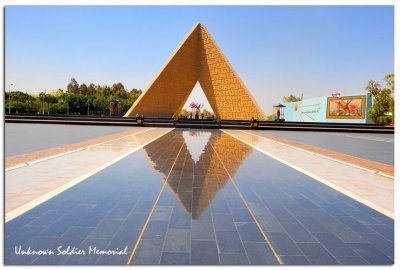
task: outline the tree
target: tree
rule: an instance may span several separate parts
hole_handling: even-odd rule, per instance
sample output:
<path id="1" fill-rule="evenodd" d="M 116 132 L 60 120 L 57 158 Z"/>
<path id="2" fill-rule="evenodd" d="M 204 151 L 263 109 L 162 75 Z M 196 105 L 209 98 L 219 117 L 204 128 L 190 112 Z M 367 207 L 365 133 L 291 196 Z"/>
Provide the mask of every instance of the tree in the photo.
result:
<path id="1" fill-rule="evenodd" d="M 205 109 L 204 110 L 203 108 L 202 113 L 204 116 L 204 118 L 212 118 L 214 115 L 215 114 Z"/>
<path id="2" fill-rule="evenodd" d="M 78 94 L 79 92 L 79 85 L 75 79 L 76 78 L 71 78 L 70 82 L 67 86 L 67 92 L 71 94 Z"/>
<path id="3" fill-rule="evenodd" d="M 58 98 L 59 98 L 65 95 L 64 91 L 62 90 L 64 89 L 60 89 L 59 87 L 59 89 L 51 91 L 50 92 L 49 94 L 53 95 Z"/>
<path id="4" fill-rule="evenodd" d="M 86 83 L 85 85 L 84 83 L 80 85 L 79 88 L 79 93 L 83 95 L 87 95 L 88 93 L 88 86 L 87 88 Z"/>
<path id="5" fill-rule="evenodd" d="M 367 85 L 365 89 L 373 96 L 377 95 L 379 92 L 381 87 L 380 83 L 373 80 L 370 80 Z"/>
<path id="6" fill-rule="evenodd" d="M 179 116 L 182 117 L 187 118 L 190 113 L 187 109 L 183 108 L 180 113 Z"/>
<path id="7" fill-rule="evenodd" d="M 301 97 L 297 97 L 291 94 L 288 96 L 283 96 L 283 101 L 286 102 L 294 102 L 301 101 L 302 99 L 302 95 Z"/>
<path id="8" fill-rule="evenodd" d="M 137 101 L 135 100 L 142 94 L 142 90 L 140 90 L 133 88 L 129 93 L 130 100 L 131 98 L 133 101 Z"/>
<path id="9" fill-rule="evenodd" d="M 106 85 L 102 87 L 102 95 L 105 96 L 110 96 L 112 94 L 112 90 L 110 86 Z"/>
<path id="10" fill-rule="evenodd" d="M 371 119 L 374 123 L 381 123 L 385 124 L 394 121 L 394 99 L 393 95 L 394 91 L 394 74 L 389 74 L 384 77 L 386 87 L 382 88 L 379 82 L 371 80 L 368 83 L 365 89 L 369 93 L 373 96 L 373 103 L 372 107 L 368 110 L 368 114 Z M 387 114 L 391 112 L 391 115 Z"/>
<path id="11" fill-rule="evenodd" d="M 96 92 L 96 86 L 92 83 L 90 84 L 89 85 L 87 89 L 88 94 L 90 95 L 94 95 Z"/>
<path id="12" fill-rule="evenodd" d="M 102 86 L 91 83 L 88 87 L 84 82 L 80 87 L 73 77 L 67 87 L 67 92 L 62 89 L 52 90 L 46 93 L 42 91 L 39 95 L 24 93 L 20 91 L 5 92 L 5 113 L 10 106 L 11 113 L 42 113 L 44 104 L 44 113 L 78 114 L 83 115 L 90 113 L 105 115 L 109 115 L 109 107 L 111 99 L 118 99 L 120 103 L 121 114 L 123 114 L 131 107 L 133 103 L 140 95 L 142 91 L 134 88 L 128 93 L 122 83 L 114 83 L 111 87 L 107 85 Z"/>
<path id="13" fill-rule="evenodd" d="M 120 98 L 127 98 L 128 94 L 125 89 L 123 84 L 119 82 L 112 85 L 112 93 Z"/>
<path id="14" fill-rule="evenodd" d="M 44 115 L 44 108 L 46 100 L 46 93 L 44 92 L 40 92 L 38 98 L 39 96 L 41 107 L 39 108 L 39 112 L 40 110 Z"/>
<path id="15" fill-rule="evenodd" d="M 394 84 L 395 86 L 394 79 L 394 75 L 392 72 L 391 74 L 387 74 L 384 78 L 387 88 L 391 90 L 392 93 L 394 93 Z"/>

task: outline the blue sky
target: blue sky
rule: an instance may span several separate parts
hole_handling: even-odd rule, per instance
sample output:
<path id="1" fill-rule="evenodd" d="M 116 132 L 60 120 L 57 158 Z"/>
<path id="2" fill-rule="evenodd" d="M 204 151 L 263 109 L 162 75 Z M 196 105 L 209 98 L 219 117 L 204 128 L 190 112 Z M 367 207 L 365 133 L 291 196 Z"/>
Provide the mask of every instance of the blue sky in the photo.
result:
<path id="1" fill-rule="evenodd" d="M 6 85 L 15 84 L 12 89 L 36 93 L 60 88 L 64 89 L 72 76 L 80 83 L 110 84 L 121 81 L 127 89 L 136 88 L 145 89 L 194 24 L 198 22 L 204 24 L 259 104 L 268 115 L 271 111 L 272 104 L 280 102 L 283 95 L 302 95 L 307 98 L 339 92 L 344 94 L 363 92 L 368 80 L 372 79 L 381 81 L 386 74 L 394 72 L 394 8 L 390 6 L 7 6 L 6 11 Z M 201 91 L 196 88 L 189 101 L 206 101 Z"/>

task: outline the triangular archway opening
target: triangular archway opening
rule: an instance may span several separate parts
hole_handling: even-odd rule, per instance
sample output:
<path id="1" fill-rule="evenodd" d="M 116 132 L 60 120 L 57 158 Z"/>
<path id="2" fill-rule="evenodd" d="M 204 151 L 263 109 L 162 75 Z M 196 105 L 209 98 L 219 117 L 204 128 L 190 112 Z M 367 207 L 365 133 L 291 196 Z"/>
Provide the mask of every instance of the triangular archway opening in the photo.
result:
<path id="1" fill-rule="evenodd" d="M 186 101 L 185 102 L 181 110 L 181 115 L 186 115 L 187 113 L 188 112 L 194 114 L 196 110 L 191 108 L 191 103 L 195 103 L 200 105 L 200 113 L 203 113 L 205 118 L 210 117 L 214 115 L 214 111 L 209 102 L 199 82 L 197 82 Z M 194 115 L 191 116 L 194 118 Z"/>
<path id="2" fill-rule="evenodd" d="M 224 119 L 249 119 L 254 116 L 262 119 L 266 118 L 254 99 L 204 26 L 199 23 L 194 26 L 181 43 L 144 93 L 139 97 L 126 114 L 125 116 L 133 116 L 137 114 L 141 114 L 152 117 L 173 117 L 180 113 L 180 111 L 194 86 L 199 82 L 215 114 Z"/>

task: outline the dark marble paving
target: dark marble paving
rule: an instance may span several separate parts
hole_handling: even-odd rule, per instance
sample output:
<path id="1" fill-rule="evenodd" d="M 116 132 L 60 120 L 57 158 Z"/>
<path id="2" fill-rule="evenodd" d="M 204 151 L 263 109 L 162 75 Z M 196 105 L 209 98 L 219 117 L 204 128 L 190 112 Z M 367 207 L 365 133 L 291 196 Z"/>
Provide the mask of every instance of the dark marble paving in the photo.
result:
<path id="1" fill-rule="evenodd" d="M 158 171 L 149 165 L 148 155 L 150 155 L 160 168 L 171 168 L 177 154 L 183 144 L 183 139 L 178 137 L 173 133 L 169 133 L 156 141 L 146 146 L 144 151 L 138 151 L 55 197 L 11 221 L 5 224 L 5 264 L 125 264 L 145 222 L 164 181 L 164 176 Z M 15 246 L 24 250 L 43 250 L 51 250 L 55 254 L 43 255 L 15 255 Z M 115 255 L 98 255 L 94 249 L 89 252 L 89 247 L 107 250 L 127 250 L 127 254 Z M 163 217 L 169 214 L 165 211 L 159 213 L 160 220 L 155 221 L 161 224 Z M 155 225 L 154 232 L 162 231 L 162 226 Z"/>
<path id="2" fill-rule="evenodd" d="M 253 151 L 241 164 L 235 172 L 228 172 L 234 175 L 234 179 L 260 223 L 278 253 L 284 264 L 311 264 L 326 265 L 335 264 L 356 265 L 373 264 L 382 265 L 394 263 L 394 221 L 390 218 L 292 169 L 258 151 Z M 232 158 L 226 155 L 221 151 L 220 156 L 223 163 L 227 164 L 232 163 Z"/>
<path id="3" fill-rule="evenodd" d="M 307 264 L 334 265 L 394 264 L 394 221 L 383 215 L 255 150 L 226 134 L 218 131 L 213 131 L 206 141 L 204 136 L 207 132 L 193 132 L 174 130 L 135 153 L 15 219 L 5 224 L 5 264 L 126 264 L 136 243 L 138 244 L 130 264 L 199 265 L 241 265 L 245 264 L 268 265 L 280 263 L 272 251 L 277 253 L 282 264 L 303 265 Z M 29 248 L 57 251 L 59 247 L 65 252 L 74 255 L 15 255 L 15 246 L 25 250 Z M 122 250 L 122 255 L 103 255 L 98 250 Z M 262 231 L 268 237 L 273 249 L 266 243 Z M 150 214 L 148 225 L 144 226 Z"/>
<path id="4" fill-rule="evenodd" d="M 191 141 L 187 142 L 177 157 L 175 164 L 170 172 L 164 171 L 165 175 L 170 175 L 162 192 L 159 200 L 132 260 L 130 264 L 184 264 L 205 265 L 226 264 L 230 265 L 243 264 L 278 264 L 277 260 L 266 243 L 260 231 L 234 186 L 230 182 L 226 169 L 217 156 L 212 144 L 216 140 L 210 140 L 205 146 L 196 163 L 188 146 Z M 219 139 L 220 132 L 213 132 L 211 138 Z M 150 239 L 162 240 L 156 243 L 146 241 Z M 226 144 L 222 139 L 221 143 Z"/>

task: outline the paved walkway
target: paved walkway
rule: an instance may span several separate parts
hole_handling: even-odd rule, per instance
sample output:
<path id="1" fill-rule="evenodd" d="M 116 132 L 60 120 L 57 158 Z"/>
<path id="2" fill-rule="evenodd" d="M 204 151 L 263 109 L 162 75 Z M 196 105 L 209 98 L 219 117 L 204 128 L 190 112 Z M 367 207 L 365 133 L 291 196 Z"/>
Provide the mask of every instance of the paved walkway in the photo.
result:
<path id="1" fill-rule="evenodd" d="M 67 145 L 115 134 L 135 129 L 135 127 L 121 126 L 109 126 L 87 125 L 74 125 L 52 124 L 19 123 L 18 123 L 5 123 L 5 157 L 8 157 L 26 154 L 63 145 Z"/>
<path id="2" fill-rule="evenodd" d="M 368 206 L 394 219 L 394 183 L 393 179 L 380 175 L 370 171 L 341 162 L 319 156 L 312 152 L 315 148 L 307 147 L 306 149 L 294 148 L 293 145 L 299 147 L 299 143 L 293 143 L 286 140 L 257 135 L 250 132 L 231 130 L 225 130 L 223 131 L 247 144 L 307 175 L 335 189 Z M 328 155 L 331 155 L 327 150 L 322 153 Z M 288 145 L 282 144 L 282 142 L 288 143 Z M 315 152 L 321 154 L 320 150 Z M 369 169 L 367 165 L 365 169 Z"/>
<path id="3" fill-rule="evenodd" d="M 70 151 L 60 155 L 28 163 L 20 167 L 6 171 L 5 178 L 5 203 L 6 221 L 10 220 L 76 184 L 139 149 L 163 135 L 172 129 L 138 128 L 128 134 L 111 135 L 115 139 L 110 141 L 110 136 L 94 140 L 102 143 L 92 146 L 93 140 L 84 143 L 61 147 L 47 151 L 40 151 L 41 155 L 26 155 L 26 160 L 30 160 L 35 156 L 52 155 L 63 150 Z M 82 148 L 86 145 L 92 145 L 85 148 Z"/>
<path id="4" fill-rule="evenodd" d="M 381 174 L 390 175 L 388 176 L 394 177 L 394 165 L 379 162 L 356 156 L 335 151 L 325 148 L 316 146 L 306 143 L 302 143 L 297 141 L 293 139 L 289 139 L 280 137 L 282 133 L 272 133 L 272 136 L 268 133 L 264 131 L 248 131 L 248 132 L 265 138 L 274 141 L 279 142 L 284 144 L 302 149 L 327 157 L 338 160 L 375 171 Z M 333 137 L 325 144 L 329 144 L 329 141 L 334 141 L 337 137 L 352 136 L 351 138 L 368 138 L 370 137 L 359 136 L 346 134 L 340 135 L 333 133 L 330 136 Z M 394 150 L 394 141 L 388 140 L 387 142 L 383 139 L 390 146 L 385 145 L 386 149 L 392 147 L 392 155 Z M 349 146 L 347 146 L 347 152 L 351 152 L 352 148 Z M 322 132 L 321 136 L 329 136 L 323 133 Z M 383 154 L 377 150 L 374 155 L 378 153 Z M 375 145 L 378 149 L 381 145 Z M 360 151 L 360 149 L 354 149 L 354 151 Z M 313 133 L 314 137 L 319 134 Z M 288 136 L 285 132 L 285 136 L 288 137 Z M 293 137 L 297 134 L 292 134 Z M 301 135 L 304 136 L 303 132 Z"/>
<path id="5" fill-rule="evenodd" d="M 127 131 L 119 133 L 97 138 L 92 139 L 76 143 L 64 145 L 36 151 L 30 153 L 12 156 L 6 158 L 5 166 L 6 164 L 6 170 L 8 170 L 17 167 L 25 166 L 32 162 L 52 157 L 69 152 L 76 151 L 84 150 L 86 148 L 90 147 L 115 140 L 144 131 L 150 128 L 143 128 L 138 130 L 134 129 Z"/>
<path id="6" fill-rule="evenodd" d="M 393 179 L 324 157 L 243 131 L 155 129 L 139 129 L 137 133 L 85 149 L 36 162 L 6 172 L 6 203 L 5 252 L 6 264 L 194 264 L 298 264 L 394 264 L 394 221 L 390 217 L 393 213 Z M 23 249 L 48 250 L 66 249 L 69 245 L 87 254 L 39 256 L 22 256 L 15 253 L 15 246 Z M 119 250 L 127 251 L 117 255 L 106 255 L 88 252 L 92 246 L 102 251 Z"/>
<path id="7" fill-rule="evenodd" d="M 257 130 L 257 133 L 262 133 L 271 136 L 292 141 L 333 151 L 353 156 L 386 164 L 393 165 L 394 163 L 394 134 L 364 133 L 333 132 L 311 131 L 294 131 L 272 130 Z"/>

